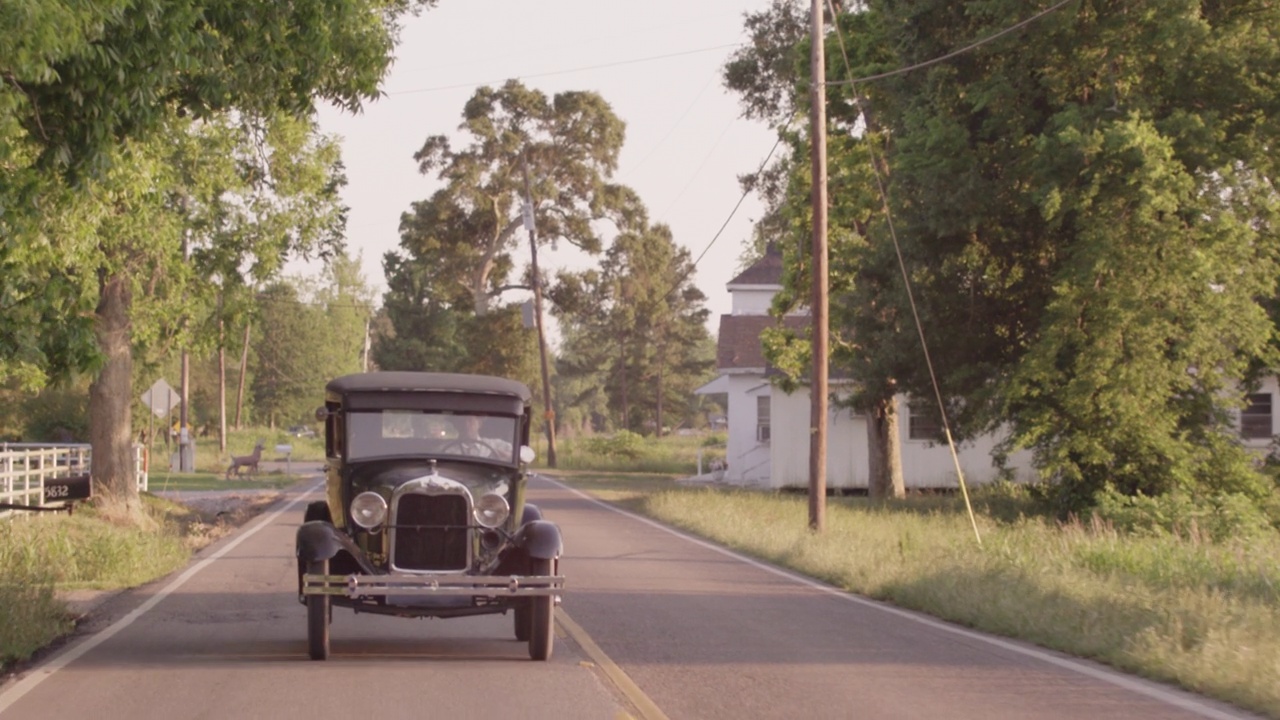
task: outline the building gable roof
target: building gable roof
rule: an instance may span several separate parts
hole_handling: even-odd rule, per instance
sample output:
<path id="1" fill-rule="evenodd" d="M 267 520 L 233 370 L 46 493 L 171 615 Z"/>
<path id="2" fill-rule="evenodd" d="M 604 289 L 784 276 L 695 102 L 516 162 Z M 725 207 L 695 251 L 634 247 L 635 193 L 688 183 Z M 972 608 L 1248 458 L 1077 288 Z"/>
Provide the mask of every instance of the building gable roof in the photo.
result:
<path id="1" fill-rule="evenodd" d="M 762 371 L 766 369 L 767 363 L 763 353 L 760 337 L 765 328 L 779 326 L 779 321 L 772 316 L 758 315 L 721 315 L 717 347 L 717 368 L 722 371 L 736 369 L 756 369 Z M 782 321 L 782 325 L 796 331 L 802 331 L 809 326 L 810 320 L 808 316 L 787 316 Z"/>
<path id="2" fill-rule="evenodd" d="M 783 266 L 781 251 L 771 242 L 767 247 L 764 256 L 747 268 L 741 273 L 728 282 L 728 286 L 741 285 L 756 285 L 781 286 Z"/>

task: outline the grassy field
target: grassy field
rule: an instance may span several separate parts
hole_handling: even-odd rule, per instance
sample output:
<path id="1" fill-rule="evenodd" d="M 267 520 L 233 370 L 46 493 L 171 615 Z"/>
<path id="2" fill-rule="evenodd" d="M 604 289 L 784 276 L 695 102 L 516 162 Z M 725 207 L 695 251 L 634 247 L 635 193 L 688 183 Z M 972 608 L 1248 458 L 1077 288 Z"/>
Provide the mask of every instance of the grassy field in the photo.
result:
<path id="1" fill-rule="evenodd" d="M 229 466 L 231 456 L 246 456 L 251 454 L 256 443 L 261 442 L 264 448 L 260 459 L 265 462 L 283 460 L 281 453 L 276 452 L 276 446 L 287 445 L 291 447 L 290 460 L 295 461 L 320 461 L 324 459 L 324 446 L 322 437 L 293 437 L 282 429 L 250 428 L 228 431 L 227 452 L 220 451 L 217 436 L 196 439 L 195 471 L 216 474 L 224 474 Z M 151 447 L 150 473 L 153 477 L 169 470 L 176 445 L 165 446 L 164 442 L 156 442 Z"/>
<path id="2" fill-rule="evenodd" d="M 864 498 L 829 498 L 825 533 L 809 531 L 807 498 L 800 494 L 679 486 L 669 474 L 574 471 L 553 472 L 562 480 L 601 499 L 843 589 L 996 634 L 1017 638 L 1162 680 L 1280 719 L 1280 534 L 1271 528 L 1213 539 L 1191 526 L 1186 532 L 1122 533 L 1104 521 L 1061 523 L 1045 516 L 1026 490 L 1005 487 L 976 490 L 973 499 L 982 541 L 979 546 L 959 498 L 933 495 L 880 504 Z"/>

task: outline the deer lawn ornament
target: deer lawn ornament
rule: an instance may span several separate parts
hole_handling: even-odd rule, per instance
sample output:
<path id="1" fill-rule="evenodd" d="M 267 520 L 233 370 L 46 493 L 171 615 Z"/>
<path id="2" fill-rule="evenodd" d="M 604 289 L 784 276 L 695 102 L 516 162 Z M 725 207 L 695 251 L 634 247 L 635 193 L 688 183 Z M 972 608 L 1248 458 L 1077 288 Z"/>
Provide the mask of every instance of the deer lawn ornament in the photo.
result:
<path id="1" fill-rule="evenodd" d="M 252 454 L 244 456 L 232 456 L 232 461 L 230 466 L 227 471 L 225 479 L 229 479 L 233 473 L 240 477 L 240 469 L 247 469 L 250 474 L 256 474 L 258 471 L 258 466 L 264 446 L 262 441 L 258 441 L 255 446 Z"/>

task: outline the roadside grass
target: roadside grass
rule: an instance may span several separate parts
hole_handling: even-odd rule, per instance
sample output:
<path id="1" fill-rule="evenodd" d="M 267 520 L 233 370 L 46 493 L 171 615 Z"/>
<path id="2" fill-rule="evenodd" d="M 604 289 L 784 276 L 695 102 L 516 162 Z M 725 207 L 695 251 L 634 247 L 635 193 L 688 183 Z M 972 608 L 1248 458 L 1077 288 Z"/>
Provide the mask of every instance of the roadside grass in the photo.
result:
<path id="1" fill-rule="evenodd" d="M 824 533 L 809 531 L 807 498 L 803 494 L 678 485 L 672 476 L 581 471 L 550 473 L 596 497 L 766 561 L 786 567 L 849 591 L 964 625 L 1098 661 L 1280 718 L 1280 532 L 1213 541 L 1195 532 L 1126 534 L 1099 520 L 1060 523 L 1044 515 L 1029 494 L 1005 487 L 979 488 L 972 493 L 982 543 L 979 547 L 960 500 L 943 494 L 882 503 L 863 498 L 829 498 Z"/>
<path id="2" fill-rule="evenodd" d="M 219 452 L 217 435 L 195 438 L 195 467 L 196 471 L 225 475 L 233 456 L 244 456 L 252 454 L 254 446 L 259 441 L 263 443 L 261 462 L 283 461 L 283 455 L 276 451 L 277 446 L 288 445 L 291 449 L 289 457 L 292 462 L 305 461 L 321 461 L 325 458 L 323 437 L 294 437 L 282 428 L 271 429 L 263 427 L 228 431 L 227 452 Z M 168 470 L 177 448 L 176 444 L 167 445 L 158 440 L 150 446 L 151 457 L 150 470 L 152 477 Z"/>
<path id="3" fill-rule="evenodd" d="M 77 619 L 58 595 L 73 590 L 111 590 L 138 586 L 156 580 L 186 565 L 195 551 L 220 538 L 257 510 L 252 507 L 222 516 L 209 515 L 168 500 L 146 493 L 142 495 L 143 523 L 123 523 L 99 512 L 92 504 L 79 505 L 73 515 L 49 514 L 23 516 L 0 522 L 0 674 L 73 630 Z"/>
<path id="4" fill-rule="evenodd" d="M 724 458 L 723 436 L 697 434 L 684 436 L 669 435 L 657 440 L 625 432 L 607 436 L 592 436 L 575 438 L 559 442 L 557 448 L 557 469 L 580 470 L 659 473 L 692 475 L 697 471 L 699 450 L 702 451 L 704 472 L 708 470 L 712 460 Z M 539 460 L 545 464 L 545 445 L 537 447 Z"/>
<path id="5" fill-rule="evenodd" d="M 204 472 L 186 473 L 170 472 L 166 470 L 149 476 L 148 488 L 150 492 L 233 490 L 258 489 L 280 489 L 288 487 L 299 481 L 301 476 L 297 474 L 287 474 L 281 471 L 260 472 L 256 475 L 232 476 L 231 480 L 225 479 L 225 474 Z"/>

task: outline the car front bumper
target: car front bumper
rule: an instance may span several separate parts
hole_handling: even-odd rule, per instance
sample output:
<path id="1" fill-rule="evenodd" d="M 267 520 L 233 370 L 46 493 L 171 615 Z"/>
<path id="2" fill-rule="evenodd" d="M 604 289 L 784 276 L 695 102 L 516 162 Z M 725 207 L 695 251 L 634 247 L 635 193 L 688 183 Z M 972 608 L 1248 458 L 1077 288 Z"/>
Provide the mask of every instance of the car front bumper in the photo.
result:
<path id="1" fill-rule="evenodd" d="M 381 575 L 358 574 L 338 575 L 304 574 L 302 580 L 301 595 L 335 595 L 354 600 L 382 596 L 461 596 L 495 598 L 541 596 L 559 596 L 564 586 L 564 576 L 478 576 L 462 574 L 414 574 L 397 573 Z"/>

